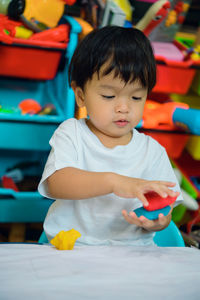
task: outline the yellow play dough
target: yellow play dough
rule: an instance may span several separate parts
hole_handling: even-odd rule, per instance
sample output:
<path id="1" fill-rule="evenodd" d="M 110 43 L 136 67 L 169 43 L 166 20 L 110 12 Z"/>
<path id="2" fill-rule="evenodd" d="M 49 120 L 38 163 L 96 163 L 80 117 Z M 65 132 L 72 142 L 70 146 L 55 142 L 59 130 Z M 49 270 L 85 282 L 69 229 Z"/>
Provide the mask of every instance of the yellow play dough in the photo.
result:
<path id="1" fill-rule="evenodd" d="M 80 232 L 74 229 L 72 229 L 68 231 L 61 230 L 58 234 L 49 242 L 53 245 L 59 250 L 72 250 L 77 239 L 82 236 L 81 235 Z"/>

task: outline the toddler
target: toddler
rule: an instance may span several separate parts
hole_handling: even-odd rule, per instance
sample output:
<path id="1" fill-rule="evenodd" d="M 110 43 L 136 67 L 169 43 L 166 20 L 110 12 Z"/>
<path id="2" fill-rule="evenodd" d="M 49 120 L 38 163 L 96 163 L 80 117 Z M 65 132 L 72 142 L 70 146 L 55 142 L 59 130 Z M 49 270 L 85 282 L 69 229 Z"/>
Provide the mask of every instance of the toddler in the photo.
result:
<path id="1" fill-rule="evenodd" d="M 89 118 L 78 120 L 74 118 L 64 121 L 55 132 L 50 140 L 51 150 L 39 186 L 39 191 L 42 195 L 55 200 L 49 210 L 44 223 L 44 229 L 49 241 L 61 230 L 67 231 L 73 228 L 79 231 L 82 236 L 77 242 L 81 244 L 98 245 L 148 245 L 153 244 L 153 237 L 156 231 L 164 229 L 170 223 L 172 207 L 168 216 L 160 214 L 157 220 L 149 220 L 142 216 L 138 218 L 132 210 L 148 204 L 144 194 L 152 190 L 162 197 L 171 196 L 178 196 L 175 205 L 181 200 L 180 189 L 169 160 L 165 150 L 158 142 L 148 136 L 138 132 L 135 128 L 142 118 L 145 102 L 148 94 L 154 86 L 156 81 L 156 65 L 150 42 L 141 31 L 133 28 L 126 28 L 115 26 L 108 26 L 93 31 L 83 39 L 76 49 L 69 67 L 69 78 L 71 86 L 75 94 L 76 102 L 79 108 L 86 107 Z"/>

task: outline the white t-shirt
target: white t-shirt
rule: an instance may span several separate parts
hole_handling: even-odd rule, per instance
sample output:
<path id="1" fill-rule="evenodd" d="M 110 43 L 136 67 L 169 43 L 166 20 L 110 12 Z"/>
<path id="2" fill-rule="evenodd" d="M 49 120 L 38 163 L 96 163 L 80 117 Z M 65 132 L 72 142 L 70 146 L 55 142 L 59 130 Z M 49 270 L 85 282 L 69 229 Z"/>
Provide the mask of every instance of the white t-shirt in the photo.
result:
<path id="1" fill-rule="evenodd" d="M 72 118 L 65 121 L 60 125 L 53 135 L 50 141 L 51 149 L 38 189 L 42 195 L 51 198 L 48 192 L 46 184 L 46 179 L 57 170 L 67 167 L 72 167 L 95 172 L 114 172 L 126 176 L 152 180 L 162 180 L 176 182 L 175 190 L 181 192 L 176 178 L 165 150 L 159 143 L 150 137 L 134 129 L 131 141 L 125 146 L 117 146 L 113 148 L 106 148 L 87 126 L 85 119 L 77 120 Z M 63 230 L 67 231 L 73 228 L 77 230 L 81 233 L 81 237 L 77 241 L 78 243 L 94 245 L 140 245 L 153 244 L 153 239 L 154 233 L 145 231 L 141 228 L 126 222 L 121 213 L 122 209 L 126 209 L 129 212 L 143 205 L 137 198 L 129 199 L 121 198 L 112 193 L 107 195 L 81 200 L 70 200 L 56 199 L 51 206 L 46 217 L 44 224 L 44 230 L 49 240 L 55 236 L 59 231 Z M 181 201 L 181 195 L 176 201 Z"/>

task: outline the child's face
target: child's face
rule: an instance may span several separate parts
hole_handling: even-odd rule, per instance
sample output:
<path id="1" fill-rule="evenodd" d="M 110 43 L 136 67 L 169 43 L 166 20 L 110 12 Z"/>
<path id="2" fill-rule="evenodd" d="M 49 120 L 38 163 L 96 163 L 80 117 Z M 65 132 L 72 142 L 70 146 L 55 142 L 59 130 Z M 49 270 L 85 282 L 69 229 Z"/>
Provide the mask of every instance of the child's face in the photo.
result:
<path id="1" fill-rule="evenodd" d="M 75 93 L 78 106 L 86 106 L 87 112 L 89 116 L 87 123 L 89 127 L 105 146 L 109 147 L 113 147 L 117 145 L 125 145 L 131 140 L 132 134 L 132 130 L 139 122 L 142 118 L 144 106 L 147 95 L 147 89 L 143 88 L 139 82 L 128 83 L 126 84 L 119 78 L 114 78 L 112 71 L 111 73 L 105 76 L 101 76 L 98 78 L 97 74 L 94 74 L 91 80 L 86 83 L 84 90 L 78 88 Z"/>

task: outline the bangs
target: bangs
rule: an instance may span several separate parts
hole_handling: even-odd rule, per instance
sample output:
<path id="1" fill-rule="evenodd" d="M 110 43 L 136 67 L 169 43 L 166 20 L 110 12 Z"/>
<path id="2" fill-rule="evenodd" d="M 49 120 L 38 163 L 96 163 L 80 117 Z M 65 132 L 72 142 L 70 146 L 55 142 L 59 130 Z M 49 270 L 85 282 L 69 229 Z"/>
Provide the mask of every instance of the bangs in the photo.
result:
<path id="1" fill-rule="evenodd" d="M 137 64 L 138 58 L 137 57 L 133 58 L 133 55 L 124 57 L 120 55 L 117 54 L 119 53 L 114 53 L 108 58 L 108 62 L 104 67 L 102 71 L 102 76 L 105 76 L 113 72 L 114 76 L 114 78 L 118 77 L 119 78 L 126 83 L 132 83 L 136 81 L 139 81 L 142 86 L 142 87 L 147 88 L 150 86 L 154 86 L 154 81 L 150 82 L 152 78 L 149 78 L 149 74 L 147 68 L 148 67 L 143 65 L 141 68 L 141 64 Z M 99 72 L 101 71 L 99 69 L 97 70 L 98 76 L 100 76 Z"/>

